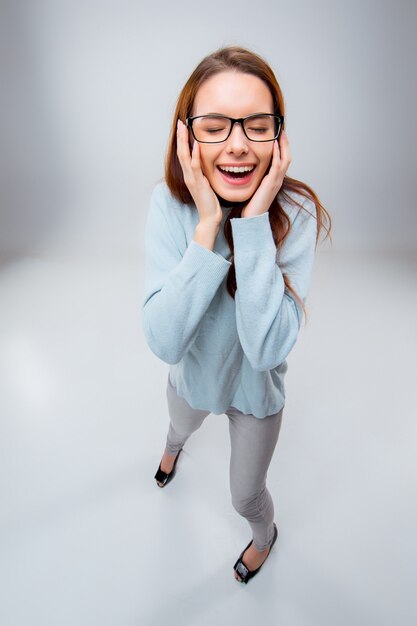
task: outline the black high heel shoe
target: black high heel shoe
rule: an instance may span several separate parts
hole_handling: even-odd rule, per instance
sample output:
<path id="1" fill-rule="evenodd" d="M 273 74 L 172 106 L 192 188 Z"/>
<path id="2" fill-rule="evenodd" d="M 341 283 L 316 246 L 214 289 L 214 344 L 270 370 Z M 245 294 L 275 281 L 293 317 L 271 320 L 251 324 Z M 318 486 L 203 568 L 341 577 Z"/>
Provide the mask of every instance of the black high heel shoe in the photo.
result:
<path id="1" fill-rule="evenodd" d="M 154 477 L 156 479 L 158 486 L 162 488 L 168 484 L 173 478 L 175 474 L 176 469 L 176 465 L 182 449 L 182 447 L 177 454 L 174 463 L 173 467 L 170 473 L 164 473 L 161 469 L 162 458 L 159 467 Z"/>
<path id="2" fill-rule="evenodd" d="M 256 575 L 259 572 L 269 555 L 278 535 L 278 530 L 276 525 L 274 521 L 273 525 L 274 527 L 274 536 L 267 555 L 265 559 L 261 565 L 256 569 L 252 571 L 248 569 L 242 560 L 242 557 L 245 551 L 249 548 L 253 541 L 253 538 L 242 552 L 233 567 L 239 576 L 241 580 L 238 580 L 238 582 L 247 583 L 249 579 Z"/>

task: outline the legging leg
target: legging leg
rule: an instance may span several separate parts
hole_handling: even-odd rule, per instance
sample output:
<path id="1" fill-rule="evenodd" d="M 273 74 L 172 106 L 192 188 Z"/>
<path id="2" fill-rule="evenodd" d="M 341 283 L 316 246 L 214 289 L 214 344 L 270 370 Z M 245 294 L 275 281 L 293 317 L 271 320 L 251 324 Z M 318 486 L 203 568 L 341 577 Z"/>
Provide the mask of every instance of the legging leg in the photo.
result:
<path id="1" fill-rule="evenodd" d="M 192 408 L 187 402 L 176 393 L 176 389 L 172 384 L 168 376 L 167 388 L 166 391 L 170 421 L 166 442 L 166 448 L 169 455 L 177 454 L 191 434 L 199 428 L 205 419 L 211 412 Z"/>
<path id="2" fill-rule="evenodd" d="M 251 526 L 255 548 L 259 551 L 265 550 L 271 544 L 273 537 L 274 505 L 271 495 L 266 486 L 267 471 L 274 452 L 280 431 L 284 406 L 278 413 L 260 419 L 251 414 L 246 415 L 234 407 L 229 407 L 227 413 L 229 420 L 229 429 L 231 444 L 230 469 L 230 489 L 232 497 L 232 504 L 239 514 L 246 518 Z"/>

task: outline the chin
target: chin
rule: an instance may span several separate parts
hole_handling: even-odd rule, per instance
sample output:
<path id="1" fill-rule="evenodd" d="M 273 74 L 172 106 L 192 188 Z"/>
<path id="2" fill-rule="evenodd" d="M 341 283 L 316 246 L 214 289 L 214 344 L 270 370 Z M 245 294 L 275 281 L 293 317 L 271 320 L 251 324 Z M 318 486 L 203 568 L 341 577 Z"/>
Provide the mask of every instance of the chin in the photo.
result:
<path id="1" fill-rule="evenodd" d="M 243 202 L 248 201 L 252 196 L 254 192 L 250 190 L 246 189 L 220 189 L 215 192 L 221 197 L 228 201 Z"/>

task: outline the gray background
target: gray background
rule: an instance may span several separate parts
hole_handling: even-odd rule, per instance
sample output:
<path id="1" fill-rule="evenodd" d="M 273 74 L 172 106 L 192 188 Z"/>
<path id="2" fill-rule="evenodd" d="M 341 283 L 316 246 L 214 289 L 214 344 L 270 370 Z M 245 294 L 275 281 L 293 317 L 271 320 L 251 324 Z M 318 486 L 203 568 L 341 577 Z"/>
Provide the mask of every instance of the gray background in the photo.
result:
<path id="1" fill-rule="evenodd" d="M 20 1 L 1 2 L 0 283 L 0 616 L 1 625 L 102 625 L 221 624 L 277 621 L 284 626 L 416 624 L 416 528 L 417 524 L 415 387 L 417 290 L 415 178 L 416 160 L 416 84 L 412 61 L 416 56 L 416 4 L 411 2 L 186 2 L 145 4 L 131 1 Z M 233 510 L 228 489 L 229 446 L 227 417 L 211 415 L 186 444 L 175 481 L 161 491 L 153 479 L 163 451 L 168 423 L 165 389 L 168 367 L 151 353 L 143 336 L 140 315 L 144 272 L 143 229 L 154 184 L 160 179 L 176 97 L 193 68 L 207 53 L 230 43 L 249 47 L 268 59 L 283 89 L 292 159 L 288 174 L 311 185 L 333 218 L 332 243 L 319 246 L 308 303 L 309 319 L 288 359 L 286 406 L 278 446 L 267 475 L 281 535 L 261 573 L 245 587 L 234 580 L 232 566 L 251 535 L 246 521 Z"/>
<path id="2" fill-rule="evenodd" d="M 2 210 L 0 240 L 3 253 L 76 250 L 82 254 L 137 254 L 143 244 L 140 239 L 150 188 L 163 173 L 162 163 L 176 99 L 188 75 L 203 56 L 221 45 L 238 44 L 253 48 L 270 62 L 282 87 L 287 109 L 287 130 L 293 158 L 288 174 L 311 185 L 334 217 L 336 249 L 415 249 L 417 222 L 413 189 L 416 160 L 416 85 L 410 64 L 415 52 L 415 2 L 268 2 L 210 3 L 197 8 L 194 2 L 148 4 L 145 8 L 137 2 L 40 2 L 2 2 L 1 36 L 3 73 L 2 83 L 3 101 L 2 122 L 5 138 L 1 143 Z"/>

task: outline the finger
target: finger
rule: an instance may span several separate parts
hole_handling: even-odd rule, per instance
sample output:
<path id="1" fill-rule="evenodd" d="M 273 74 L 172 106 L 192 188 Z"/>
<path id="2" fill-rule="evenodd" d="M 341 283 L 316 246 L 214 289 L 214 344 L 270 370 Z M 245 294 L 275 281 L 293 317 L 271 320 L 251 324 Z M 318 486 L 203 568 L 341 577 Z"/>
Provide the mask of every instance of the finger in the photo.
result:
<path id="1" fill-rule="evenodd" d="M 280 137 L 280 146 L 281 160 L 287 164 L 291 163 L 291 158 L 288 138 L 286 132 L 283 130 Z"/>
<path id="2" fill-rule="evenodd" d="M 283 176 L 288 168 L 289 162 L 288 165 L 285 161 L 285 149 L 281 145 L 281 155 L 280 152 L 280 148 L 279 141 L 275 139 L 273 147 L 273 156 L 269 175 L 271 176 L 271 181 L 274 184 L 279 184 L 281 187 Z"/>
<path id="3" fill-rule="evenodd" d="M 187 162 L 187 159 L 190 155 L 188 146 L 185 141 L 186 137 L 186 127 L 179 118 L 177 125 L 177 150 L 180 156 L 184 162 Z"/>
<path id="4" fill-rule="evenodd" d="M 199 150 L 199 145 L 197 141 L 194 141 L 192 149 L 191 158 L 191 167 L 194 171 L 197 174 L 203 173 L 201 171 L 200 153 Z"/>
<path id="5" fill-rule="evenodd" d="M 271 169 L 273 173 L 278 173 L 281 167 L 280 152 L 278 141 L 279 140 L 275 140 L 273 144 L 273 149 L 272 158 Z"/>
<path id="6" fill-rule="evenodd" d="M 186 126 L 178 119 L 177 128 L 177 154 L 182 168 L 184 173 L 191 171 L 191 158 L 189 146 L 188 141 L 188 132 Z"/>

